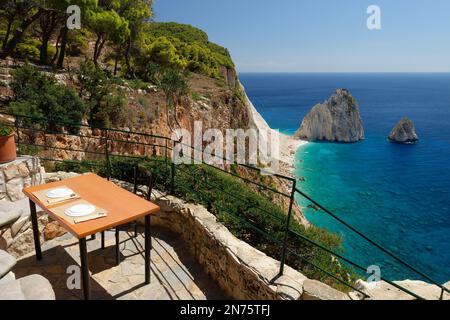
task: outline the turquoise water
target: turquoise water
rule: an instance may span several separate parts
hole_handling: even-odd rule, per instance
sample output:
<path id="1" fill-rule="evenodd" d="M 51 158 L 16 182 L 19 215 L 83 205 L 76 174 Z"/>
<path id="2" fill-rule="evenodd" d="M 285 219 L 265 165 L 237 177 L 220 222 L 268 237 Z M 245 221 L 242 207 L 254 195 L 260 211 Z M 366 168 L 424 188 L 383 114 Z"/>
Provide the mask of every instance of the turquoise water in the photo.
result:
<path id="1" fill-rule="evenodd" d="M 298 182 L 301 189 L 343 219 L 438 281 L 443 282 L 450 280 L 450 74 L 241 74 L 240 78 L 250 98 L 258 110 L 271 126 L 287 133 L 294 133 L 303 118 L 312 106 L 327 99 L 336 88 L 347 88 L 359 100 L 366 136 L 365 140 L 355 144 L 311 143 L 299 149 L 296 158 L 296 176 L 305 178 L 306 182 Z M 345 256 L 365 266 L 379 265 L 383 276 L 396 280 L 408 278 L 421 279 L 417 275 L 400 266 L 337 223 L 322 212 L 305 207 L 305 214 L 312 223 L 341 234 L 344 242 Z M 405 115 L 414 121 L 421 140 L 418 144 L 405 146 L 387 142 L 386 137 L 397 121 Z M 306 207 L 308 203 L 299 198 L 299 202 Z"/>

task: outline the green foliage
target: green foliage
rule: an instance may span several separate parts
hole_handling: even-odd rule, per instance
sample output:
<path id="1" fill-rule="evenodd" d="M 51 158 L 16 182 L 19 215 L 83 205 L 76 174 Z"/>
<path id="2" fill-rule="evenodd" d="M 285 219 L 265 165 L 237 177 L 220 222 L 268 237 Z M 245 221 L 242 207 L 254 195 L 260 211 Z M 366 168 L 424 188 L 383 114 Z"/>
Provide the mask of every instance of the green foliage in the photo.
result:
<path id="1" fill-rule="evenodd" d="M 103 127 L 108 127 L 121 125 L 126 119 L 126 113 L 125 109 L 126 103 L 123 93 L 114 84 L 115 80 L 109 79 L 105 73 L 91 61 L 87 60 L 80 64 L 80 68 L 77 72 L 80 85 L 80 95 L 85 97 L 88 101 L 89 111 L 89 123 L 94 126 Z"/>
<path id="2" fill-rule="evenodd" d="M 59 130 L 56 125 L 55 122 L 72 123 L 80 123 L 84 115 L 86 109 L 84 104 L 74 91 L 64 86 L 57 84 L 54 78 L 43 73 L 33 66 L 27 64 L 13 71 L 13 80 L 11 84 L 15 99 L 10 104 L 10 109 L 13 113 L 27 116 L 38 117 L 44 117 L 49 119 L 48 126 L 50 130 Z M 78 128 L 67 125 L 66 127 L 70 130 L 76 132 Z M 28 125 L 37 125 L 35 121 L 27 120 Z"/>
<path id="3" fill-rule="evenodd" d="M 144 90 L 148 89 L 148 88 L 150 84 L 147 82 L 143 81 L 139 79 L 130 79 L 132 80 L 128 80 L 127 83 L 129 87 L 135 90 Z"/>
<path id="4" fill-rule="evenodd" d="M 144 28 L 140 55 L 136 60 L 137 69 L 145 69 L 147 63 L 152 62 L 170 68 L 179 68 L 193 72 L 199 73 L 214 77 L 220 77 L 220 66 L 234 68 L 234 65 L 229 54 L 228 50 L 215 44 L 209 42 L 206 33 L 189 25 L 173 23 L 147 23 Z"/>
<path id="5" fill-rule="evenodd" d="M 87 29 L 83 29 L 79 30 L 72 30 L 68 34 L 68 40 L 67 53 L 72 56 L 79 56 L 89 48 L 89 42 L 88 44 L 90 34 Z"/>
<path id="6" fill-rule="evenodd" d="M 26 60 L 33 61 L 39 61 L 40 57 L 40 53 L 41 41 L 30 37 L 26 37 L 19 43 L 18 43 L 14 51 L 13 56 L 20 57 Z M 47 49 L 47 53 L 50 58 L 56 53 L 56 48 L 50 44 Z"/>
<path id="7" fill-rule="evenodd" d="M 13 128 L 9 125 L 5 123 L 1 122 L 0 123 L 0 136 L 8 136 L 13 132 Z"/>
<path id="8" fill-rule="evenodd" d="M 197 92 L 193 92 L 195 91 L 191 92 L 191 96 L 194 101 L 198 101 L 202 99 L 202 96 Z"/>
<path id="9" fill-rule="evenodd" d="M 115 11 L 100 10 L 96 12 L 91 12 L 88 22 L 92 30 L 98 35 L 104 36 L 109 40 L 115 43 L 123 43 L 129 35 L 130 31 L 128 27 L 128 21 L 122 17 Z"/>
<path id="10" fill-rule="evenodd" d="M 180 71 L 173 69 L 169 69 L 162 75 L 160 86 L 166 96 L 167 105 L 172 108 L 176 104 L 176 100 L 180 97 L 187 94 L 188 90 L 188 85 L 185 77 Z"/>
<path id="11" fill-rule="evenodd" d="M 19 154 L 22 155 L 38 155 L 38 153 L 40 148 L 32 145 L 28 145 L 20 144 L 19 147 Z"/>
<path id="12" fill-rule="evenodd" d="M 97 10 L 89 11 L 87 20 L 90 28 L 96 35 L 97 39 L 95 44 L 93 61 L 97 64 L 97 61 L 101 54 L 104 45 L 107 41 L 116 46 L 122 46 L 129 37 L 130 35 L 129 23 L 125 18 L 120 16 L 115 10 L 105 10 L 99 7 L 98 6 Z"/>

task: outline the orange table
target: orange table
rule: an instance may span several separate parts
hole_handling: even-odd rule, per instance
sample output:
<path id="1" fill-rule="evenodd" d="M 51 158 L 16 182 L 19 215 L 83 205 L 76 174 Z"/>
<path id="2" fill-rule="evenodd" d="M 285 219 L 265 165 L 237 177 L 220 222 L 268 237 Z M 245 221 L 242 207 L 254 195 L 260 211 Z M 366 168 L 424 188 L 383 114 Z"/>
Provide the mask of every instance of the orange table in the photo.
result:
<path id="1" fill-rule="evenodd" d="M 87 250 L 86 245 L 86 237 L 145 217 L 145 280 L 146 284 L 150 283 L 150 254 L 151 246 L 150 219 L 151 215 L 161 210 L 158 206 L 140 197 L 117 186 L 113 183 L 94 174 L 87 174 L 73 178 L 47 184 L 25 188 L 23 192 L 29 199 L 36 255 L 37 260 L 42 260 L 36 211 L 36 204 L 40 207 L 63 227 L 79 240 L 81 265 L 83 278 L 83 287 L 85 298 L 90 300 L 90 287 Z M 107 216 L 103 218 L 89 221 L 78 224 L 73 224 L 66 221 L 53 212 L 52 209 L 68 203 L 68 201 L 56 204 L 46 205 L 33 195 L 33 192 L 54 188 L 60 186 L 65 186 L 71 189 L 84 200 L 107 211 Z"/>

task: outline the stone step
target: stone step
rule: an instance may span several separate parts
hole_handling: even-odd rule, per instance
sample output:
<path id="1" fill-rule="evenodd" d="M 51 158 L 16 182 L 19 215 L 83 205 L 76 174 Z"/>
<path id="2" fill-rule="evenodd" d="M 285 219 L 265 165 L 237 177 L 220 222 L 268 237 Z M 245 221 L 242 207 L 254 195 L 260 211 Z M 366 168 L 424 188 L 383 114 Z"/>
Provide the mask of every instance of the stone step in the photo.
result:
<path id="1" fill-rule="evenodd" d="M 4 250 L 0 250 L 0 279 L 10 272 L 12 268 L 16 265 L 17 259 L 12 256 L 5 251 Z"/>

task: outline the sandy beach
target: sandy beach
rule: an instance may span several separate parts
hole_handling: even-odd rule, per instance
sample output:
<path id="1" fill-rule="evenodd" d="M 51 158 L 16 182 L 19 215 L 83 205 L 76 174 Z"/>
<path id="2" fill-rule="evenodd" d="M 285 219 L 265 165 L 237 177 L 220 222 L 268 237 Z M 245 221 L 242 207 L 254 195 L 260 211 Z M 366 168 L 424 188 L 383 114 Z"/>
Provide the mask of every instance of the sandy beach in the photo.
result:
<path id="1" fill-rule="evenodd" d="M 280 174 L 291 175 L 293 170 L 295 169 L 295 155 L 298 148 L 307 144 L 309 142 L 302 140 L 296 139 L 291 136 L 285 134 L 279 133 L 280 141 L 280 150 L 279 159 L 277 159 L 281 162 L 279 168 Z M 254 128 L 263 131 L 274 131 L 267 123 L 263 117 L 259 113 L 256 109 L 251 101 L 245 93 L 250 119 L 250 125 Z M 244 92 L 246 91 L 242 86 Z"/>

